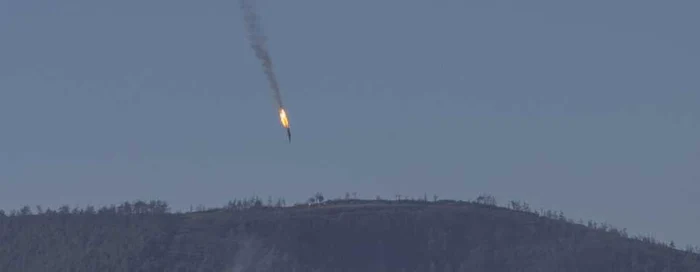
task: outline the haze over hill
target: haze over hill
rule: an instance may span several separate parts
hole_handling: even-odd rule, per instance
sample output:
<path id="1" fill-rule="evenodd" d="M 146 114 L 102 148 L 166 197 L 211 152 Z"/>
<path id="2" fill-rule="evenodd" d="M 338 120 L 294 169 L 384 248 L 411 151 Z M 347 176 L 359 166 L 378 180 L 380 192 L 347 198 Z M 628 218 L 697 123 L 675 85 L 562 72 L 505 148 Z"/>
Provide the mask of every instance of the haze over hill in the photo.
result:
<path id="1" fill-rule="evenodd" d="M 377 200 L 342 199 L 324 200 L 323 195 L 317 194 L 306 203 L 288 206 L 282 199 L 264 201 L 258 198 L 231 201 L 226 207 L 181 213 L 170 213 L 167 203 L 160 201 L 138 201 L 98 208 L 93 207 L 75 208 L 64 206 L 57 210 L 25 207 L 6 214 L 0 212 L 0 271 L 299 271 L 600 271 L 700 271 L 700 247 L 679 250 L 674 243 L 666 244 L 649 237 L 628 237 L 626 231 L 590 221 L 577 223 L 565 217 L 562 212 L 532 211 L 528 204 L 511 200 L 506 207 L 499 207 L 494 197 L 483 195 L 473 201 L 431 200 L 427 199 Z"/>
<path id="2" fill-rule="evenodd" d="M 175 209 L 187 210 L 190 204 L 223 205 L 228 199 L 259 195 L 285 196 L 289 200 L 307 199 L 309 191 L 336 195 L 355 190 L 362 197 L 435 194 L 450 199 L 471 199 L 486 191 L 502 199 L 525 199 L 533 206 L 566 211 L 571 218 L 585 218 L 627 227 L 630 233 L 651 235 L 662 241 L 700 245 L 700 166 L 700 64 L 699 1 L 611 0 L 560 1 L 548 0 L 465 1 L 377 0 L 260 1 L 257 9 L 265 28 L 276 74 L 294 129 L 293 144 L 288 143 L 270 99 L 269 86 L 246 36 L 238 1 L 136 0 L 100 1 L 22 1 L 0 0 L 0 208 L 7 210 L 25 205 L 44 207 L 102 205 L 136 199 L 163 199 Z"/>

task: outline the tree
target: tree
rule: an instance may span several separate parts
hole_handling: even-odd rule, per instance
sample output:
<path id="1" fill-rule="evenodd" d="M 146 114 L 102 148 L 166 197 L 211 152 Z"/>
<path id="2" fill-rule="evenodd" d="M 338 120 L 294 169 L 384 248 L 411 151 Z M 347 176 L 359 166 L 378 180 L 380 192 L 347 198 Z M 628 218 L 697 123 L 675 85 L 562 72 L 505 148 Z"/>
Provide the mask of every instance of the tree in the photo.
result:
<path id="1" fill-rule="evenodd" d="M 148 205 L 148 209 L 150 213 L 155 214 L 163 214 L 168 213 L 170 209 L 166 201 L 156 200 L 154 201 L 150 201 Z"/>
<path id="2" fill-rule="evenodd" d="M 263 203 L 261 199 L 256 196 L 253 201 L 253 206 L 257 208 L 258 207 L 262 207 L 263 205 Z"/>
<path id="3" fill-rule="evenodd" d="M 521 210 L 521 206 L 519 202 L 517 201 L 510 201 L 510 207 L 512 210 L 519 211 Z"/>
<path id="4" fill-rule="evenodd" d="M 315 194 L 315 198 L 318 203 L 322 203 L 324 200 L 324 195 L 323 197 L 322 193 L 318 192 Z"/>
<path id="5" fill-rule="evenodd" d="M 88 205 L 85 210 L 85 213 L 91 215 L 92 215 L 96 214 L 96 210 L 94 206 L 90 205 Z"/>
<path id="6" fill-rule="evenodd" d="M 147 208 L 147 204 L 143 201 L 141 200 L 137 200 L 132 206 L 133 212 L 137 214 L 142 214 L 146 213 Z"/>
<path id="7" fill-rule="evenodd" d="M 117 207 L 119 213 L 128 215 L 134 213 L 134 211 L 131 203 L 127 201 Z"/>
<path id="8" fill-rule="evenodd" d="M 278 207 L 282 207 L 286 206 L 285 200 L 282 198 L 278 198 L 276 203 L 275 206 Z"/>
<path id="9" fill-rule="evenodd" d="M 26 216 L 27 215 L 31 215 L 32 213 L 31 208 L 27 205 L 23 206 L 20 210 L 20 215 Z"/>
<path id="10" fill-rule="evenodd" d="M 478 197 L 477 198 L 476 202 L 480 204 L 492 206 L 496 206 L 496 201 L 494 196 L 490 195 L 483 194 Z"/>

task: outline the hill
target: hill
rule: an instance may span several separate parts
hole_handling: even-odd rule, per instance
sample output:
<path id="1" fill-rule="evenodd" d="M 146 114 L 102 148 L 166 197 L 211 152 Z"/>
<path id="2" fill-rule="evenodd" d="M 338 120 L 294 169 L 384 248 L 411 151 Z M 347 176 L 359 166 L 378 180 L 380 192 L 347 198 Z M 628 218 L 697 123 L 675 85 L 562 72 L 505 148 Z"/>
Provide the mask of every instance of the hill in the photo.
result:
<path id="1" fill-rule="evenodd" d="M 492 197 L 483 196 L 473 202 L 412 200 L 391 201 L 381 200 L 340 200 L 322 201 L 322 196 L 317 195 L 310 204 L 287 206 L 281 201 L 265 205 L 257 198 L 230 202 L 226 207 L 182 213 L 171 213 L 165 201 L 130 202 L 97 209 L 91 207 L 70 209 L 67 205 L 55 211 L 25 207 L 9 214 L 0 213 L 0 271 L 700 271 L 700 255 L 692 248 L 683 251 L 647 237 L 631 238 L 623 231 L 598 223 L 577 224 L 565 218 L 562 213 L 543 211 L 534 212 L 524 203 L 510 202 L 508 207 L 497 207 Z"/>

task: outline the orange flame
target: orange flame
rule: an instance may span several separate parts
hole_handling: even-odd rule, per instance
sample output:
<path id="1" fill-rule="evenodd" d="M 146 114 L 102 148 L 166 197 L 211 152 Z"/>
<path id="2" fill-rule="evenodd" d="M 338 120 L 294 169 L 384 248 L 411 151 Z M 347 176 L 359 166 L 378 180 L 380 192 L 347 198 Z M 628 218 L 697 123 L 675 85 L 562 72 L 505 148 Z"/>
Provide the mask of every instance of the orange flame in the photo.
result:
<path id="1" fill-rule="evenodd" d="M 280 121 L 281 123 L 284 128 L 289 128 L 289 123 L 286 112 L 283 108 L 280 108 L 279 113 Z"/>

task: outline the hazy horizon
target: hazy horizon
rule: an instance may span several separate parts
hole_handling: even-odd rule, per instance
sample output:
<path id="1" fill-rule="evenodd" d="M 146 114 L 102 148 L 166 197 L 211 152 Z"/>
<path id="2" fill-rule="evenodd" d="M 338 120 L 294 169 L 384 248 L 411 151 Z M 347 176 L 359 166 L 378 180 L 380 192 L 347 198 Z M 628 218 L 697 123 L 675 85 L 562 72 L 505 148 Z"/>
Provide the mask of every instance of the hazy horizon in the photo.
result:
<path id="1" fill-rule="evenodd" d="M 262 67 L 246 39 L 238 1 L 125 1 L 102 3 L 77 0 L 68 2 L 0 0 L 0 209 L 11 210 L 22 206 L 103 205 L 138 199 L 168 201 L 174 209 L 188 209 L 190 205 L 221 206 L 231 199 L 253 196 L 284 197 L 288 203 L 305 200 L 317 191 L 329 198 L 355 192 L 361 197 L 405 195 L 474 200 L 481 192 L 493 195 L 501 202 L 521 199 L 537 209 L 562 210 L 567 217 L 609 223 L 635 234 L 649 234 L 662 241 L 699 245 L 700 211 L 700 65 L 700 37 L 692 34 L 700 21 L 696 14 L 700 3 L 689 1 L 590 1 L 571 3 L 551 1 L 439 1 L 429 6 L 425 1 L 257 1 L 274 68 L 289 115 L 293 137 L 290 145 L 280 124 Z"/>

